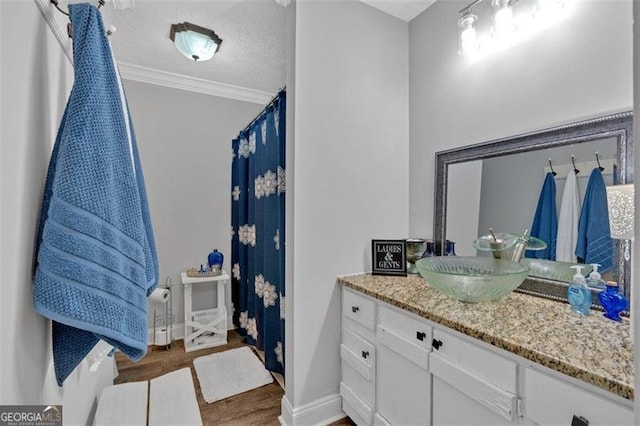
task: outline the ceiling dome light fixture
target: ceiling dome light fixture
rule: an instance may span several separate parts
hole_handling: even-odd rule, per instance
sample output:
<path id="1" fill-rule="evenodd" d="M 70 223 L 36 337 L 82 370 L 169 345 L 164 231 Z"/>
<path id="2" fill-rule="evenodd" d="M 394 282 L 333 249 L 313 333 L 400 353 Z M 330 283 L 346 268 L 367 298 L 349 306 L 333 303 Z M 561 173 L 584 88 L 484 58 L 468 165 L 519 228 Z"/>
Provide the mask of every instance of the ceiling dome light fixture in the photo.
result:
<path id="1" fill-rule="evenodd" d="M 214 31 L 188 22 L 184 22 L 179 24 L 172 24 L 170 30 L 170 38 L 174 43 L 179 52 L 188 58 L 194 61 L 205 61 L 211 59 L 218 50 L 222 41 L 215 33 Z"/>

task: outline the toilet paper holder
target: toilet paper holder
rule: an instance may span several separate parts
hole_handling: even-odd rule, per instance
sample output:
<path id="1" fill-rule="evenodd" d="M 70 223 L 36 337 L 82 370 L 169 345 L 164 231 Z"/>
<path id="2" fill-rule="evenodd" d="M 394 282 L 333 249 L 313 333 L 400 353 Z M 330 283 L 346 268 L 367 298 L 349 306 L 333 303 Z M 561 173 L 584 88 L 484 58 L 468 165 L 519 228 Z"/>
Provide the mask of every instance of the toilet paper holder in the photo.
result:
<path id="1" fill-rule="evenodd" d="M 153 303 L 153 339 L 152 341 L 154 346 L 163 346 L 167 349 L 170 349 L 172 345 L 172 329 L 175 318 L 172 312 L 171 279 L 169 276 L 164 287 L 157 287 L 164 291 L 168 291 L 168 295 L 164 302 L 157 303 Z"/>

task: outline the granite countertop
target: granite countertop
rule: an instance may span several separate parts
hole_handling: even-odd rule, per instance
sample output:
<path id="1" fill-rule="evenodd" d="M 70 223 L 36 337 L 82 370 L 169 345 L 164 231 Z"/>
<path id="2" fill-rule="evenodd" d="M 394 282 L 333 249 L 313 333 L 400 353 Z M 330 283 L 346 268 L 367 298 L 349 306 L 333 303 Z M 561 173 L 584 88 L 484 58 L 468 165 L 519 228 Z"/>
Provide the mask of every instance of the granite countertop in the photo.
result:
<path id="1" fill-rule="evenodd" d="M 495 346 L 547 367 L 609 391 L 627 399 L 633 399 L 634 374 L 633 361 L 633 345 L 630 335 L 630 323 L 625 317 L 622 322 L 615 322 L 604 318 L 601 312 L 594 311 L 586 318 L 572 312 L 568 304 L 514 292 L 497 301 L 474 304 L 462 303 L 430 287 L 422 277 L 414 275 L 406 277 L 374 276 L 369 273 L 350 276 L 339 277 L 338 282 L 348 287 Z"/>

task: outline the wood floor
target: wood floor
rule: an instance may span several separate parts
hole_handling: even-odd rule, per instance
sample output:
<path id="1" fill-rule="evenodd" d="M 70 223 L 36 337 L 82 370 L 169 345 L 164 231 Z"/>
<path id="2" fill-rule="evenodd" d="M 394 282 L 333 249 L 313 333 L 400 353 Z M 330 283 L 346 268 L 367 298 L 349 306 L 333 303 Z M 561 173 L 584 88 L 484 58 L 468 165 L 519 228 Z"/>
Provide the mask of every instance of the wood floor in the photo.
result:
<path id="1" fill-rule="evenodd" d="M 190 368 L 203 423 L 205 425 L 279 425 L 278 417 L 281 412 L 281 401 L 284 391 L 277 381 L 253 390 L 210 404 L 203 399 L 193 364 L 194 358 L 244 346 L 243 338 L 231 330 L 228 334 L 228 345 L 185 353 L 182 339 L 174 342 L 171 349 L 149 346 L 147 354 L 144 358 L 136 363 L 130 361 L 121 353 L 116 353 L 116 360 L 119 373 L 114 384 L 139 381 L 146 381 L 167 373 L 186 367 Z M 348 417 L 333 424 L 333 426 L 343 426 L 352 425 Z"/>

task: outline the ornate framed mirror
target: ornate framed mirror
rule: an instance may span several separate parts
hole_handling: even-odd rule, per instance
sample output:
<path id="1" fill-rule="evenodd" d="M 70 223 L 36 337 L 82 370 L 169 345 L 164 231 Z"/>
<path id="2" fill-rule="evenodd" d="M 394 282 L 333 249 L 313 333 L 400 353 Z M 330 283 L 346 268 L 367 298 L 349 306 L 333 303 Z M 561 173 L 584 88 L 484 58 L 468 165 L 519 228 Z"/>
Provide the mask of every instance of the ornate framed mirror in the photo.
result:
<path id="1" fill-rule="evenodd" d="M 633 161 L 632 112 L 625 112 L 490 141 L 436 153 L 434 212 L 434 240 L 438 249 L 444 247 L 447 239 L 466 227 L 466 234 L 455 237 L 466 241 L 464 247 L 468 247 L 473 239 L 488 233 L 489 226 L 500 232 L 522 232 L 531 225 L 542 182 L 551 165 L 557 172 L 557 178 L 562 179 L 564 174 L 582 168 L 577 176 L 584 180 L 580 186 L 584 187 L 594 165 L 603 166 L 606 185 L 633 183 Z M 567 282 L 553 277 L 530 275 L 519 291 L 556 299 L 565 299 Z M 624 255 L 629 241 L 613 240 L 615 244 L 611 279 L 616 280 L 625 296 L 630 297 L 631 260 Z M 457 174 L 457 168 L 465 171 Z"/>

